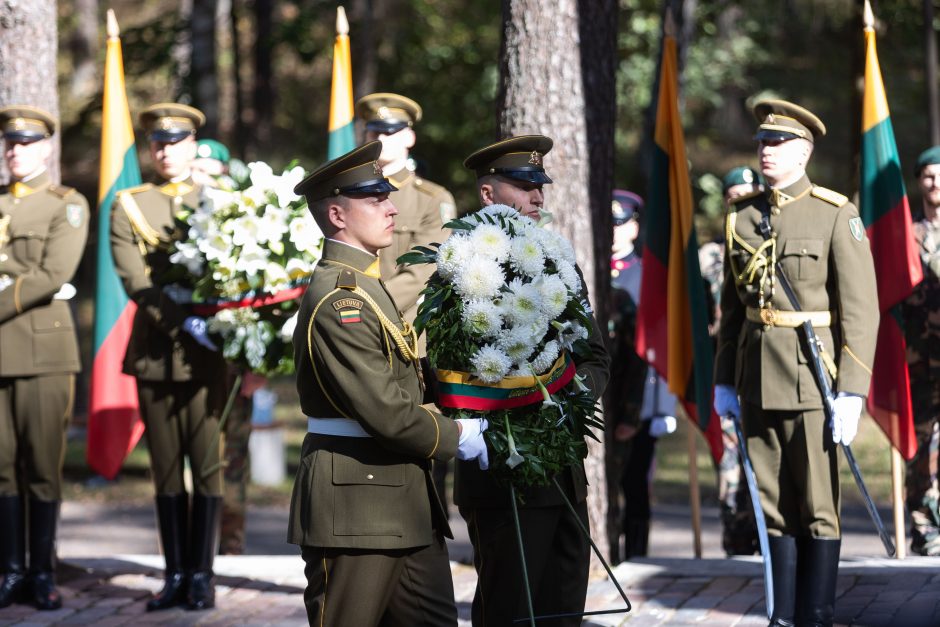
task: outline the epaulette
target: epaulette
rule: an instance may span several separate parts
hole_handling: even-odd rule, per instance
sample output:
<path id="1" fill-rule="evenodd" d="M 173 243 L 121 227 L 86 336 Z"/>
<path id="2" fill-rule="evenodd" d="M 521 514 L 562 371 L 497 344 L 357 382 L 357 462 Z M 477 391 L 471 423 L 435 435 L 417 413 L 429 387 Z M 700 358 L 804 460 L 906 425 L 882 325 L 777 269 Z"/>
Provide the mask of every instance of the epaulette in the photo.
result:
<path id="1" fill-rule="evenodd" d="M 75 189 L 71 187 L 62 185 L 50 185 L 46 188 L 49 192 L 63 199 L 74 192 L 75 192 Z"/>
<path id="2" fill-rule="evenodd" d="M 123 193 L 134 194 L 148 190 L 154 187 L 152 183 L 144 183 L 144 184 L 129 188 L 124 189 L 119 191 L 118 193 Z"/>
<path id="3" fill-rule="evenodd" d="M 336 287 L 340 289 L 355 290 L 357 286 L 357 282 L 355 274 L 352 270 L 342 269 L 339 273 L 336 284 Z"/>
<path id="4" fill-rule="evenodd" d="M 757 190 L 743 195 L 735 198 L 730 201 L 731 205 L 735 205 L 741 202 L 757 197 L 763 193 L 761 190 Z"/>
<path id="5" fill-rule="evenodd" d="M 819 186 L 813 186 L 811 194 L 815 197 L 825 201 L 837 207 L 845 205 L 848 201 L 847 197 L 835 191 Z"/>
<path id="6" fill-rule="evenodd" d="M 446 190 L 442 186 L 422 178 L 416 176 L 415 186 L 418 190 L 432 197 L 437 195 Z"/>

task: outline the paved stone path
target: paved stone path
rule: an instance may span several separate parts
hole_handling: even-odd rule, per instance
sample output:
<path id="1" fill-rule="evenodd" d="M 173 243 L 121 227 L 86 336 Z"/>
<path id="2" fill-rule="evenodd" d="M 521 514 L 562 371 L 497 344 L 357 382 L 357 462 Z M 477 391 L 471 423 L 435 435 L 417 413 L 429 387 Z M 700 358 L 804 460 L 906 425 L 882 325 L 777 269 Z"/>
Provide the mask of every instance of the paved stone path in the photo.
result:
<path id="1" fill-rule="evenodd" d="M 204 612 L 188 612 L 181 609 L 147 614 L 144 610 L 146 599 L 161 586 L 162 558 L 157 555 L 153 512 L 148 506 L 118 507 L 71 503 L 64 508 L 60 548 L 60 586 L 65 598 L 65 607 L 55 612 L 39 612 L 23 604 L 0 610 L 0 625 L 149 625 L 306 625 L 302 596 L 304 581 L 301 561 L 295 548 L 283 543 L 285 510 L 275 508 L 252 513 L 248 520 L 249 550 L 263 555 L 222 556 L 217 559 L 217 609 Z M 650 549 L 654 557 L 617 565 L 613 571 L 634 606 L 628 614 L 587 616 L 584 624 L 595 627 L 665 625 L 747 626 L 766 625 L 760 562 L 758 557 L 723 559 L 717 546 L 717 512 L 704 509 L 705 559 L 689 559 L 691 543 L 684 508 L 656 508 Z M 838 591 L 837 624 L 865 626 L 940 627 L 940 560 L 933 558 L 909 558 L 903 561 L 876 558 L 881 546 L 861 517 L 848 515 Z M 471 567 L 456 561 L 452 565 L 461 626 L 469 625 L 469 611 L 476 577 Z M 612 583 L 605 577 L 591 581 L 587 611 L 611 609 L 624 605 Z M 452 558 L 465 561 L 469 555 L 465 529 L 460 526 L 454 522 L 458 538 L 451 546 Z"/>

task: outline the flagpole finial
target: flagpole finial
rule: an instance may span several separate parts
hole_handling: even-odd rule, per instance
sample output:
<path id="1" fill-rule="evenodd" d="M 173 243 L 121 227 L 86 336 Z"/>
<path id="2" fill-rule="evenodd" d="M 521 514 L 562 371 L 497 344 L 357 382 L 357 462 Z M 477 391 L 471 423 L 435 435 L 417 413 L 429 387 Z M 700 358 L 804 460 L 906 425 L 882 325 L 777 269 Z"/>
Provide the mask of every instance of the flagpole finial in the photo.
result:
<path id="1" fill-rule="evenodd" d="M 339 6 L 337 10 L 336 31 L 338 35 L 348 35 L 349 31 L 349 26 L 345 11 L 343 6 Z"/>
<path id="2" fill-rule="evenodd" d="M 107 14 L 107 35 L 109 39 L 114 39 L 119 37 L 120 31 L 118 23 L 113 9 L 108 9 Z"/>
<path id="3" fill-rule="evenodd" d="M 869 0 L 865 0 L 864 4 L 863 17 L 863 21 L 865 30 L 874 30 L 874 17 L 870 2 Z"/>
<path id="4" fill-rule="evenodd" d="M 675 20 L 673 14 L 672 6 L 668 6 L 666 10 L 665 20 L 664 27 L 664 34 L 669 37 L 675 37 Z"/>

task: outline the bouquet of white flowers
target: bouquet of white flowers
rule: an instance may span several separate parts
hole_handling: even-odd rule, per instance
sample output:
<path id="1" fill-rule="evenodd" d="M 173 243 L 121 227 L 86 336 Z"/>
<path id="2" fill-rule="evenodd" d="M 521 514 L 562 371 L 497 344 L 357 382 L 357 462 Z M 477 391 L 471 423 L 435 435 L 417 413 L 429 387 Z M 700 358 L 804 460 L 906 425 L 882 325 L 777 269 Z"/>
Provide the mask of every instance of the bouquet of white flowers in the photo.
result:
<path id="1" fill-rule="evenodd" d="M 320 255 L 322 234 L 309 212 L 304 198 L 293 193 L 293 188 L 304 176 L 303 168 L 295 166 L 276 176 L 265 162 L 248 163 L 249 177 L 245 189 L 205 187 L 199 207 L 185 207 L 175 216 L 185 236 L 172 243 L 170 251 L 171 269 L 159 280 L 175 301 L 193 303 L 195 314 L 207 316 L 208 331 L 222 337 L 222 350 L 225 358 L 248 370 L 266 376 L 293 373 L 292 335 L 300 297 Z"/>
<path id="2" fill-rule="evenodd" d="M 582 300 L 582 284 L 569 241 L 537 224 L 506 205 L 493 205 L 445 225 L 454 232 L 443 244 L 417 248 L 398 259 L 402 263 L 437 263 L 437 271 L 426 285 L 415 328 L 427 332 L 428 357 L 437 374 L 438 404 L 445 413 L 455 418 L 481 415 L 489 419 L 490 428 L 484 433 L 492 450 L 490 470 L 498 481 L 521 488 L 551 483 L 552 477 L 564 468 L 581 462 L 587 452 L 584 436 L 596 437 L 590 428 L 602 428 L 593 397 L 575 373 L 573 354 L 591 354 L 586 340 L 592 327 L 587 303 Z"/>

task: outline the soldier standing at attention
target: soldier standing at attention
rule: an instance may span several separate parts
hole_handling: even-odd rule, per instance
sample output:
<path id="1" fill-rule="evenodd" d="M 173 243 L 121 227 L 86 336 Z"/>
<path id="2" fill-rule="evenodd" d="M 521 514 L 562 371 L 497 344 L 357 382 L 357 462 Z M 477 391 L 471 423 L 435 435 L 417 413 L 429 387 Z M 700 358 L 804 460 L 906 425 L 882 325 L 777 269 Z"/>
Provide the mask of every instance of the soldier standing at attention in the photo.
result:
<path id="1" fill-rule="evenodd" d="M 204 123 L 204 115 L 196 109 L 180 104 L 162 103 L 146 108 L 139 117 L 149 140 L 151 158 L 158 177 L 155 182 L 118 193 L 120 208 L 112 213 L 111 242 L 116 268 L 128 295 L 138 306 L 123 366 L 123 373 L 136 376 L 141 416 L 143 420 L 155 486 L 157 515 L 166 566 L 164 587 L 147 605 L 148 611 L 165 609 L 185 603 L 192 609 L 214 608 L 213 558 L 217 548 L 222 496 L 222 449 L 218 423 L 226 400 L 226 362 L 207 335 L 205 320 L 194 316 L 186 303 L 179 303 L 155 281 L 170 267 L 168 244 L 180 236 L 173 218 L 184 207 L 196 207 L 200 201 L 200 187 L 191 179 L 191 164 L 196 156 L 196 129 Z M 193 478 L 192 512 L 184 483 L 184 456 L 188 456 Z"/>
<path id="2" fill-rule="evenodd" d="M 365 122 L 365 138 L 367 142 L 379 140 L 382 146 L 378 161 L 383 173 L 397 189 L 388 196 L 397 210 L 392 244 L 380 254 L 380 271 L 386 286 L 397 306 L 401 308 L 404 320 L 412 324 L 416 317 L 420 294 L 434 270 L 434 266 L 430 264 L 404 266 L 397 264 L 397 258 L 414 247 L 443 242 L 449 234 L 449 230 L 443 230 L 442 224 L 456 217 L 456 209 L 453 197 L 445 188 L 415 174 L 409 155 L 416 141 L 414 125 L 421 120 L 423 112 L 419 104 L 409 98 L 391 93 L 375 93 L 363 97 L 356 104 L 356 115 Z M 447 461 L 433 464 L 434 481 L 446 513 L 449 509 L 446 491 Z M 423 357 L 425 352 L 423 335 L 419 340 L 419 354 Z"/>
<path id="3" fill-rule="evenodd" d="M 940 354 L 937 343 L 940 333 L 940 222 L 940 145 L 923 152 L 917 160 L 916 173 L 922 197 L 922 209 L 917 215 L 913 228 L 922 264 L 924 278 L 903 306 L 912 402 L 917 443 L 917 452 L 907 465 L 906 482 L 906 502 L 912 518 L 911 551 L 919 555 L 940 556 L 940 490 L 938 486 L 938 441 L 940 437 Z"/>
<path id="4" fill-rule="evenodd" d="M 879 315 L 873 259 L 859 211 L 842 195 L 812 184 L 804 172 L 817 140 L 825 135 L 825 126 L 812 112 L 784 100 L 762 100 L 755 105 L 760 170 L 769 188 L 760 194 L 738 199 L 727 213 L 727 241 L 715 377 L 715 409 L 719 415 L 740 415 L 768 526 L 773 570 L 774 625 L 832 625 L 841 538 L 837 444 L 853 440 L 870 382 Z M 827 424 L 819 389 L 813 377 L 804 340 L 798 326 L 809 320 L 816 330 L 831 375 L 835 409 L 833 424 Z M 778 259 L 804 311 L 796 312 L 779 284 L 775 266 Z"/>
<path id="5" fill-rule="evenodd" d="M 374 141 L 321 166 L 295 187 L 295 193 L 304 195 L 325 239 L 323 253 L 302 300 L 294 340 L 297 388 L 308 426 L 291 502 L 288 541 L 301 546 L 307 582 L 304 598 L 310 625 L 365 627 L 384 625 L 441 627 L 458 623 L 445 537 L 453 537 L 430 477 L 430 460 L 445 461 L 455 455 L 486 467 L 486 448 L 482 434 L 487 422 L 478 418 L 454 421 L 420 406 L 424 401 L 414 330 L 403 318 L 380 277 L 379 251 L 392 243 L 397 212 L 388 195 L 393 190 L 377 161 L 382 147 Z"/>
<path id="6" fill-rule="evenodd" d="M 478 580 L 472 607 L 472 619 L 475 626 L 502 626 L 529 615 L 508 488 L 501 487 L 475 464 L 458 462 L 455 474 L 455 500 L 461 515 L 467 522 Z M 519 511 L 529 581 L 536 615 L 582 612 L 585 604 L 590 560 L 590 545 L 555 486 L 528 489 L 521 495 L 524 502 Z M 544 170 L 543 158 L 552 148 L 553 140 L 540 134 L 509 138 L 476 151 L 465 160 L 464 166 L 476 172 L 481 205 L 504 204 L 515 208 L 523 215 L 539 221 L 544 200 L 543 185 L 553 182 Z M 575 357 L 578 372 L 597 399 L 603 394 L 609 375 L 610 362 L 601 332 L 594 319 L 589 340 L 593 355 L 585 358 Z M 560 473 L 557 478 L 584 525 L 588 526 L 587 485 L 583 465 L 579 464 Z M 581 625 L 580 616 L 557 620 L 556 625 Z M 587 289 L 582 276 L 582 298 L 587 302 Z"/>
<path id="7" fill-rule="evenodd" d="M 8 106 L 0 109 L 4 156 L 12 182 L 0 191 L 0 566 L 5 574 L 0 590 L 0 608 L 28 598 L 41 610 L 59 609 L 63 602 L 54 582 L 56 526 L 61 498 L 61 477 L 66 441 L 66 429 L 73 410 L 75 375 L 81 369 L 73 316 L 66 301 L 76 292 L 68 282 L 79 266 L 87 236 L 88 222 L 87 200 L 72 188 L 53 184 L 45 165 L 52 152 L 51 136 L 56 130 L 56 118 L 41 109 L 27 106 Z M 25 560 L 27 541 L 29 548 L 28 574 Z"/>

